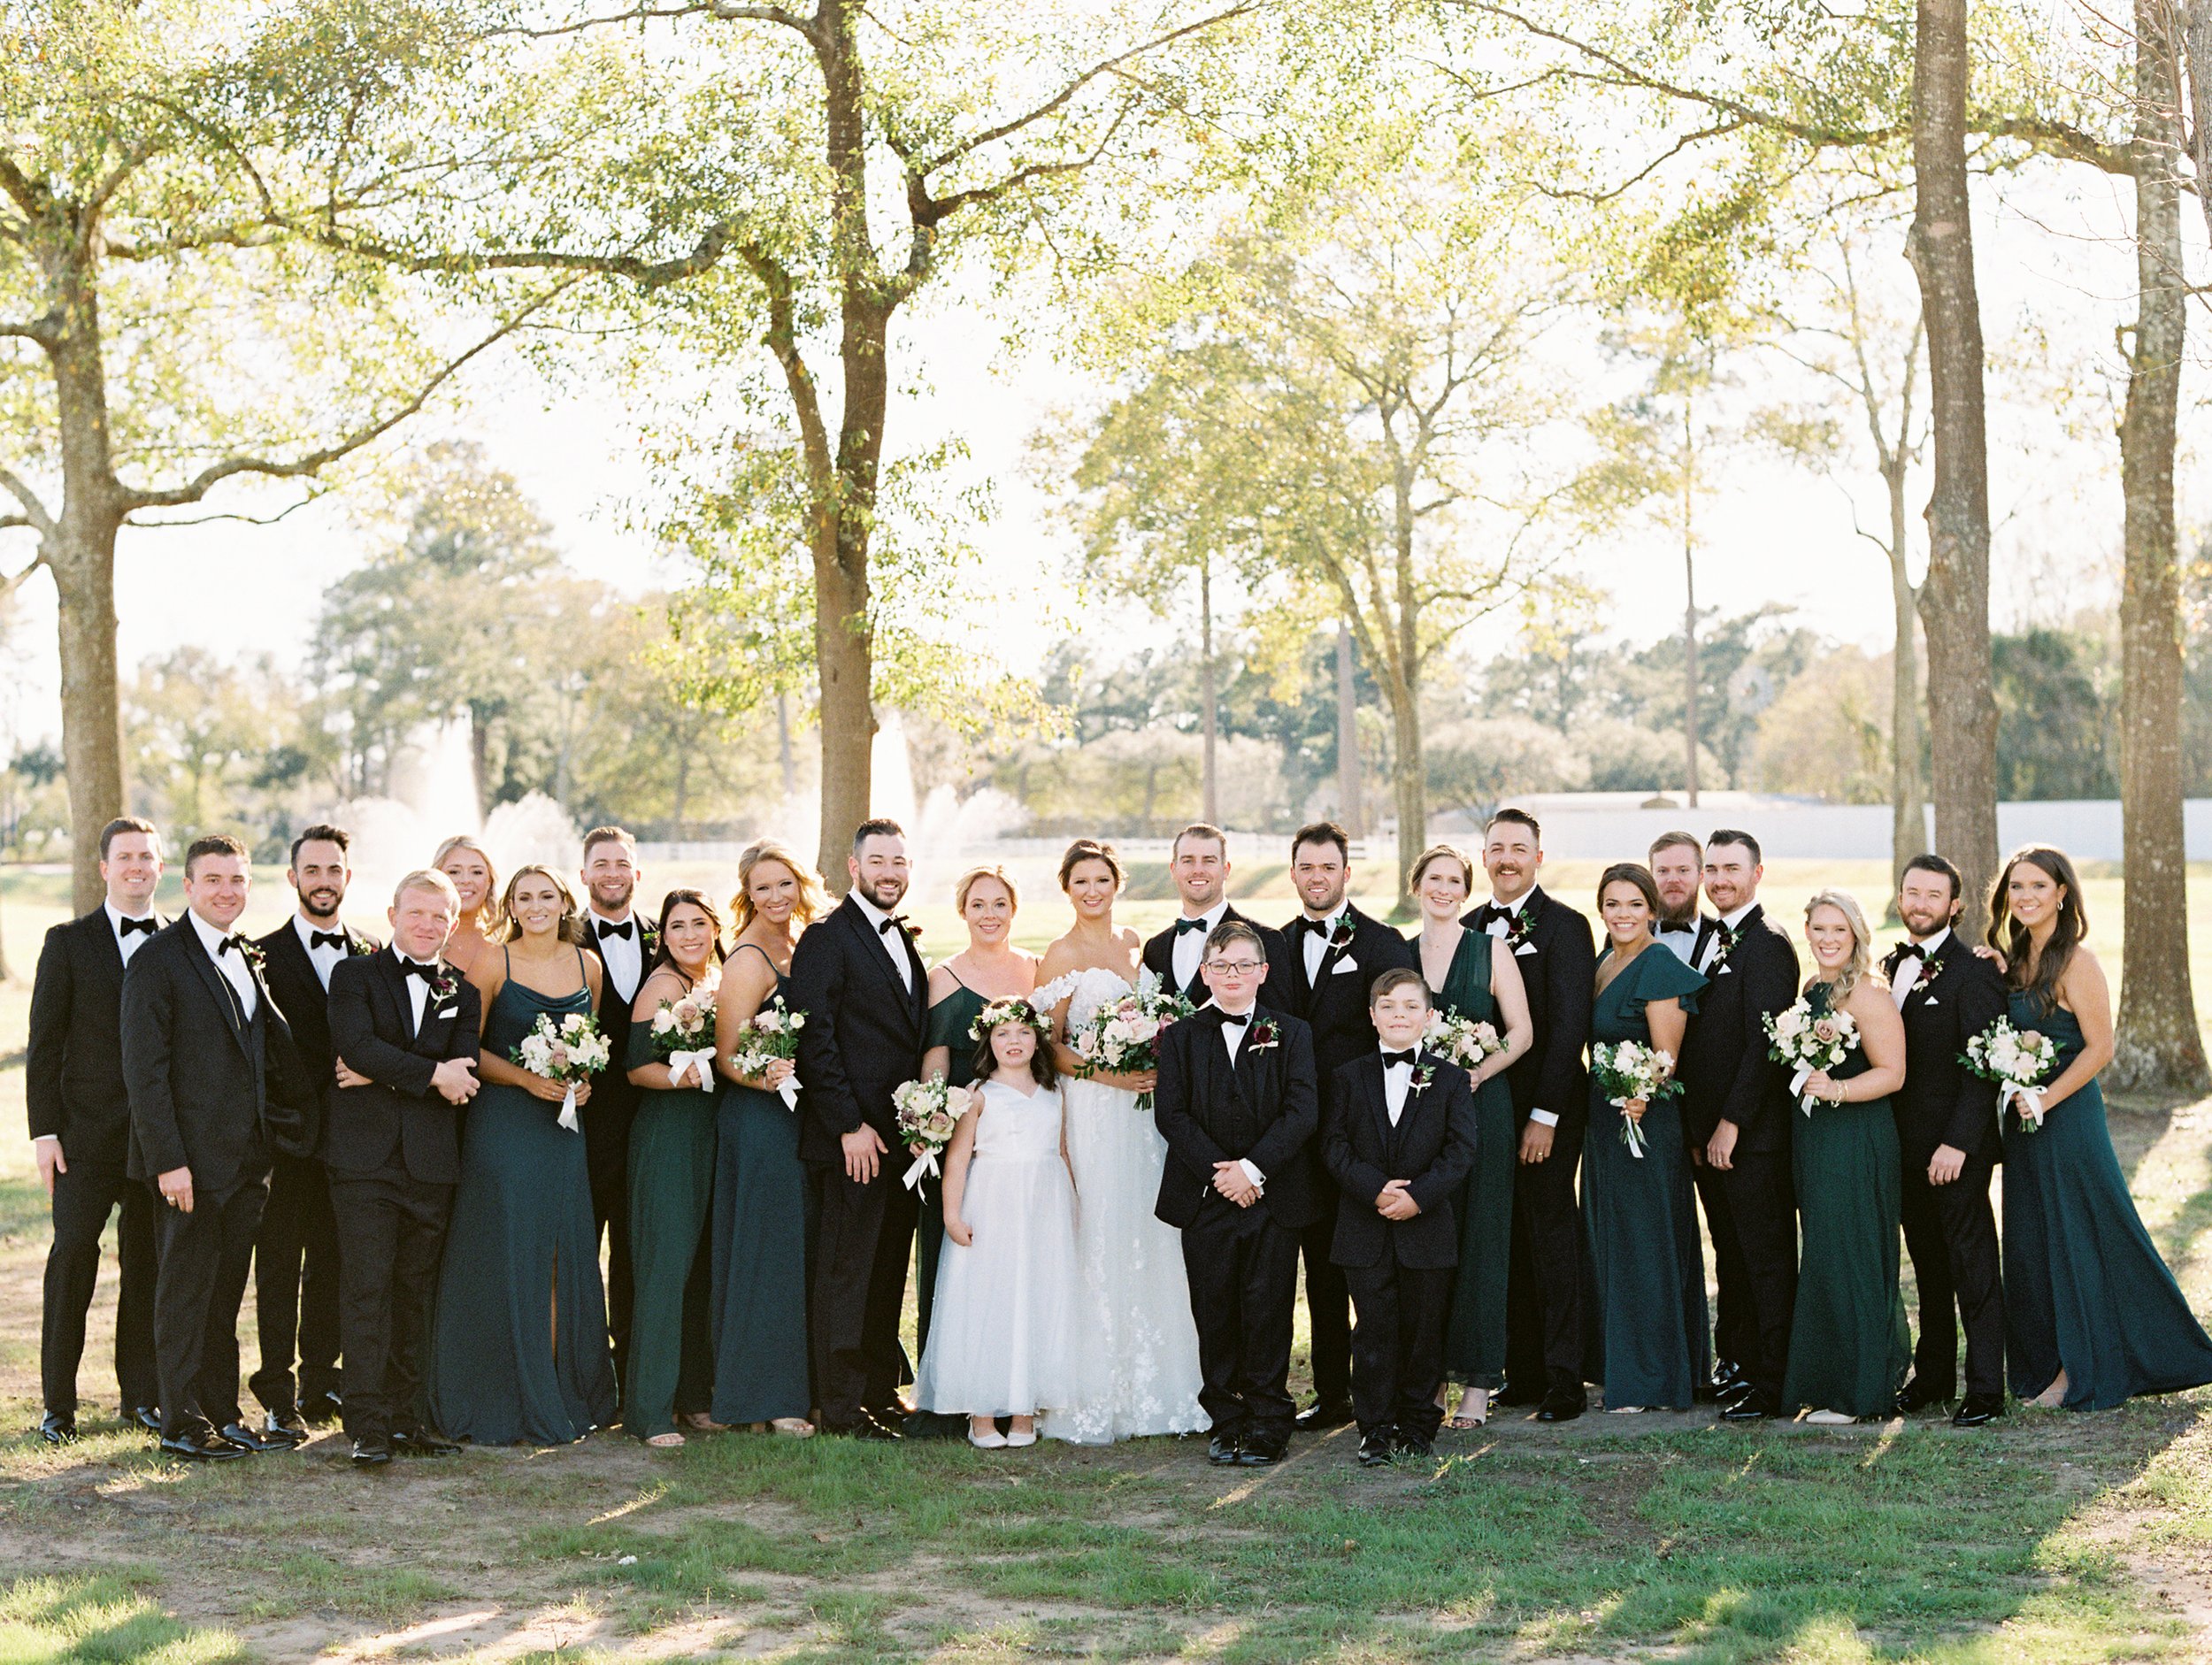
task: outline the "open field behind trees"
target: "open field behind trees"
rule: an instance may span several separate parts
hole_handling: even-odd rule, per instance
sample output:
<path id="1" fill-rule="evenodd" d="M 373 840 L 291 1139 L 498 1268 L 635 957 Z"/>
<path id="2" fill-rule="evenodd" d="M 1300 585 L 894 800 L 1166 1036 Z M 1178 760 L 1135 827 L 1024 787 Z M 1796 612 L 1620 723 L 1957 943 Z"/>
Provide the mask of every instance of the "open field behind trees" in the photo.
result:
<path id="1" fill-rule="evenodd" d="M 211 1665 L 242 1660 L 755 1658 L 792 1661 L 1214 1659 L 1239 1665 L 1432 1659 L 1987 1662 L 2204 1659 L 2212 1639 L 2212 1392 L 2097 1415 L 2019 1414 L 1975 1436 L 1937 1423 L 1739 1433 L 1697 1416 L 1590 1417 L 1557 1431 L 1502 1417 L 1484 1431 L 1445 1436 L 1434 1465 L 1364 1474 L 1344 1430 L 1257 1477 L 1210 1469 L 1196 1441 L 1145 1441 L 1098 1453 L 1053 1446 L 987 1458 L 956 1443 L 881 1448 L 728 1435 L 656 1455 L 612 1433 L 569 1450 L 484 1452 L 357 1477 L 330 1434 L 295 1455 L 203 1470 L 170 1466 L 110 1416 L 111 1278 L 103 1285 L 85 1375 L 87 1439 L 58 1455 L 35 1442 L 37 1318 L 46 1220 L 23 1132 L 21 1033 L 37 937 L 66 909 L 66 876 L 13 872 L 0 897 L 13 979 L 0 992 L 0 1661 Z M 2151 1231 L 2200 1310 L 2212 1310 L 2212 1101 L 2178 1108 L 2116 1105 L 2113 1131 Z M 1823 882 L 1881 896 L 1883 869 L 1776 863 L 1766 891 L 1779 913 Z M 2097 948 L 2117 964 L 2117 879 L 2088 880 Z M 1041 944 L 1064 914 L 1039 874 L 1020 934 Z M 958 944 L 949 904 L 932 899 L 916 909 L 933 955 Z M 1171 909 L 1143 870 L 1124 916 L 1145 929 Z M 1239 892 L 1291 909 L 1281 875 L 1252 862 Z M 1560 894 L 1582 902 L 1596 872 L 1586 863 L 1547 873 Z M 274 923 L 289 893 L 265 872 L 251 922 Z M 700 881 L 723 891 L 729 873 L 664 870 L 648 886 Z"/>

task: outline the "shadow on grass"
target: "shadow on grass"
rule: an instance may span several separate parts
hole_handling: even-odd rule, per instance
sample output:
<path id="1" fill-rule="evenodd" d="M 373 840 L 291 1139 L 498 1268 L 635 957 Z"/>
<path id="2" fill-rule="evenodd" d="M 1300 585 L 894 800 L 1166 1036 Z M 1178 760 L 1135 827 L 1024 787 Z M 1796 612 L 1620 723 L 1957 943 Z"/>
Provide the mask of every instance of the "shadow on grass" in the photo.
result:
<path id="1" fill-rule="evenodd" d="M 19 1579 L 0 1596 L 0 1661 L 59 1664 L 63 1661 L 101 1661 L 104 1665 L 242 1665 L 252 1656 L 229 1631 L 193 1627 L 167 1615 L 144 1591 L 158 1580 L 150 1570 L 130 1569 L 87 1577 L 40 1577 Z"/>

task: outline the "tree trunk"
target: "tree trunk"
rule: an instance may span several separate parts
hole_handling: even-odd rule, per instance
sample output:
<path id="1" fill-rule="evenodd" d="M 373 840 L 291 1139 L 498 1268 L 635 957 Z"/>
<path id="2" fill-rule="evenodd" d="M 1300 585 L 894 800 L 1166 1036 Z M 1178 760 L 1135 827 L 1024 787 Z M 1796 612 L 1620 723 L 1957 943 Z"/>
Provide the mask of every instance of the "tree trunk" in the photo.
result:
<path id="1" fill-rule="evenodd" d="M 1686 648 L 1685 687 L 1686 792 L 1688 808 L 1699 806 L 1699 758 L 1700 739 L 1699 687 L 1694 580 L 1694 451 L 1691 401 L 1685 395 L 1682 415 L 1682 523 L 1686 581 L 1685 644 Z"/>
<path id="2" fill-rule="evenodd" d="M 795 760 L 792 745 L 787 693 L 780 689 L 776 696 L 776 712 L 779 755 L 782 794 L 787 805 L 795 797 L 796 789 Z"/>
<path id="3" fill-rule="evenodd" d="M 1339 791 L 1341 822 L 1350 837 L 1363 838 L 1366 832 L 1357 717 L 1355 647 L 1348 622 L 1340 619 L 1337 625 L 1336 656 L 1337 728 Z"/>
<path id="4" fill-rule="evenodd" d="M 1202 820 L 1217 826 L 1221 824 L 1217 763 L 1217 670 L 1215 657 L 1211 595 L 1210 560 L 1202 556 L 1199 568 L 1202 633 L 1201 686 L 1202 747 Z"/>
<path id="5" fill-rule="evenodd" d="M 1401 679 L 1393 693 L 1393 720 L 1395 746 L 1394 784 L 1397 817 L 1395 918 L 1408 912 L 1412 866 L 1426 842 L 1426 809 L 1425 765 L 1417 687 Z"/>
<path id="6" fill-rule="evenodd" d="M 2130 353 L 2128 389 L 2120 433 L 2124 510 L 2124 572 L 2122 601 L 2121 776 L 2124 872 L 2124 954 L 2112 1086 L 2154 1092 L 2200 1093 L 2212 1086 L 2194 1009 L 2189 958 L 2181 743 L 2184 661 L 2176 549 L 2174 465 L 2186 307 L 2181 224 L 2178 111 L 2169 103 L 2177 68 L 2169 12 L 2162 0 L 2135 0 L 2135 179 L 2139 311 Z"/>
<path id="7" fill-rule="evenodd" d="M 1892 756 L 1893 768 L 1893 882 L 1888 907 L 1893 912 L 1906 863 L 1927 847 L 1927 830 L 1921 770 L 1920 695 L 1915 588 L 1909 580 L 1906 464 L 1901 449 L 1883 471 L 1888 492 L 1891 531 L 1889 559 L 1893 618 Z"/>
<path id="8" fill-rule="evenodd" d="M 853 572 L 838 557 L 816 561 L 816 635 L 819 698 L 821 775 L 819 791 L 820 819 L 818 870 L 834 894 L 841 895 L 849 886 L 846 861 L 854 831 L 871 815 L 872 742 L 877 726 L 869 694 L 872 655 L 865 627 L 868 587 L 863 533 L 862 567 Z"/>
<path id="9" fill-rule="evenodd" d="M 1995 710 L 1988 628 L 1989 524 L 1983 341 L 1975 276 L 1965 142 L 1965 106 L 1970 74 L 1966 0 L 1921 0 L 1917 7 L 1912 112 L 1916 209 L 1906 247 L 1919 285 L 1928 334 L 1934 480 L 1928 509 L 1930 564 L 1918 602 L 1927 640 L 1927 679 L 1937 847 L 1961 868 L 1967 885 L 1961 933 L 1974 938 L 1986 925 L 1986 891 L 1997 862 Z"/>

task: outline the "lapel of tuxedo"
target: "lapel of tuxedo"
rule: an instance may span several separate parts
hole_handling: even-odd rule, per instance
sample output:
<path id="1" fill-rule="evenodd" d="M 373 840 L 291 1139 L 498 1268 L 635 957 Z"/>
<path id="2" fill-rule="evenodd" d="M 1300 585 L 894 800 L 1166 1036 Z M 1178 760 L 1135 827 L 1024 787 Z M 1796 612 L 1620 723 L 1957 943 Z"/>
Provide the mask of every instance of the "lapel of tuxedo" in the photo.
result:
<path id="1" fill-rule="evenodd" d="M 242 1006 L 234 987 L 217 967 L 200 940 L 196 927 L 188 919 L 180 925 L 182 940 L 178 944 L 188 963 L 192 964 L 223 1016 L 229 1032 L 242 1051 L 251 1054 L 250 1037 L 242 1019 Z"/>
<path id="2" fill-rule="evenodd" d="M 388 949 L 378 952 L 375 966 L 376 981 L 387 1001 L 391 1002 L 400 1034 L 407 1038 L 408 1049 L 411 1051 L 419 1036 L 419 1027 L 413 1024 L 411 992 L 408 987 L 409 975 L 402 965 L 396 949 Z M 426 1016 L 429 1010 L 429 1001 L 426 1000 Z"/>
<path id="3" fill-rule="evenodd" d="M 86 917 L 88 934 L 100 940 L 92 950 L 104 971 L 110 971 L 118 982 L 126 969 L 115 926 L 109 917 L 104 904 Z"/>
<path id="4" fill-rule="evenodd" d="M 926 1000 L 926 977 L 918 971 L 912 978 L 910 986 L 902 985 L 896 967 L 890 961 L 891 946 L 885 935 L 872 925 L 849 896 L 840 905 L 860 956 L 897 997 L 918 1032 L 923 1018 L 922 1006 Z M 909 971 L 915 971 L 915 958 L 910 940 L 901 932 L 901 951 L 908 955 Z"/>

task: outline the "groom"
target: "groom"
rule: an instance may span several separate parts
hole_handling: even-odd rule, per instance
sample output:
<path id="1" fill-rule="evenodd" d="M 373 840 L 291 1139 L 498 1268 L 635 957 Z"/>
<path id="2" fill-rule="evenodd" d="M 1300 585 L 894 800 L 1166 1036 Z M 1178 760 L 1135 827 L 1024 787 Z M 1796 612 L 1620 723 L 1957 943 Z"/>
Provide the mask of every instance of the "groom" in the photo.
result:
<path id="1" fill-rule="evenodd" d="M 871 819 L 856 829 L 848 864 L 851 887 L 842 904 L 803 934 L 793 955 L 791 1008 L 806 1015 L 796 1065 L 804 1083 L 799 1153 L 819 1178 L 821 1207 L 813 1290 L 814 1380 L 825 1431 L 869 1439 L 899 1439 L 903 1413 L 896 1397 L 902 1358 L 898 1330 L 918 1212 L 918 1193 L 902 1183 L 910 1158 L 898 1133 L 892 1096 L 895 1087 L 919 1076 L 926 1026 L 926 973 L 904 917 L 894 911 L 906 893 L 911 872 L 902 828 L 894 820 Z"/>
<path id="2" fill-rule="evenodd" d="M 1310 1149 L 1319 1120 L 1311 1032 L 1297 1018 L 1258 1009 L 1256 998 L 1268 973 L 1265 946 L 1252 925 L 1233 920 L 1217 926 L 1208 938 L 1202 975 L 1213 1004 L 1163 1032 L 1156 1096 L 1156 1122 L 1169 1147 L 1156 1210 L 1158 1219 L 1181 1231 L 1203 1383 L 1198 1397 L 1212 1422 L 1210 1460 L 1221 1464 L 1267 1465 L 1282 1460 L 1294 1426 L 1294 1404 L 1287 1390 L 1299 1235 L 1324 1212 Z"/>

